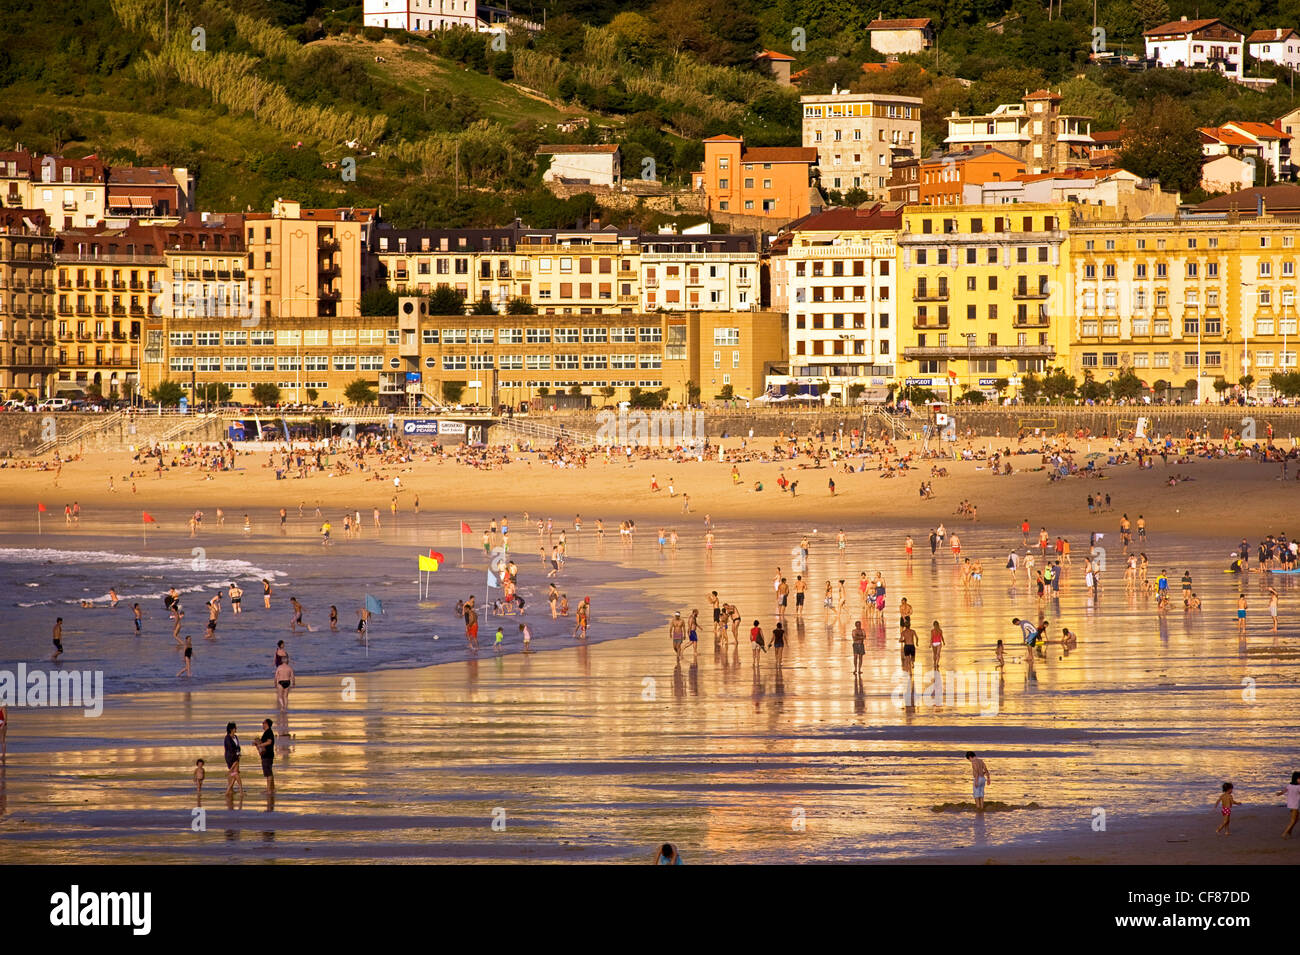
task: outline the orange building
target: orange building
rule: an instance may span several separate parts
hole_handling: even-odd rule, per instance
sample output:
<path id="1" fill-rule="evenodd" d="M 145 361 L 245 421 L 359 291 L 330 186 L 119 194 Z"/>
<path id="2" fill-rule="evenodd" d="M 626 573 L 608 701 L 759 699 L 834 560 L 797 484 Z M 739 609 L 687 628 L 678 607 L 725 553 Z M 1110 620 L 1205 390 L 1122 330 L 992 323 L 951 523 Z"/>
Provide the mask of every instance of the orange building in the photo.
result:
<path id="1" fill-rule="evenodd" d="M 963 205 L 963 191 L 966 184 L 983 184 L 994 181 L 1005 181 L 1026 172 L 1025 163 L 992 147 L 981 150 L 966 150 L 941 154 L 937 153 L 919 161 L 919 191 L 920 203 L 926 205 Z"/>
<path id="2" fill-rule="evenodd" d="M 818 157 L 817 149 L 809 147 L 775 147 L 745 148 L 743 138 L 721 135 L 704 140 L 705 156 L 703 168 L 693 175 L 693 188 L 705 191 L 710 211 L 766 217 L 784 223 L 806 215 L 823 201 L 813 181 Z"/>

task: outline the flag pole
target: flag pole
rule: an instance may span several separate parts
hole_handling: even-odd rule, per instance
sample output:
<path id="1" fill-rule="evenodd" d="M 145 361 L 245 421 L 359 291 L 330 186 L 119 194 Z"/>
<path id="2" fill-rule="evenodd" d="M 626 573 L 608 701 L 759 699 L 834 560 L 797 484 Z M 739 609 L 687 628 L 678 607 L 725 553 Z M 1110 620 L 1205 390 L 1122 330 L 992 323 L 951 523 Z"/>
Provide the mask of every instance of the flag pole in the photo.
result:
<path id="1" fill-rule="evenodd" d="M 463 549 L 463 537 L 464 533 L 463 528 L 464 525 L 462 521 L 459 531 L 460 547 L 460 563 L 462 567 L 464 566 Z"/>
<path id="2" fill-rule="evenodd" d="M 41 511 L 39 503 L 38 506 L 38 537 L 41 533 Z"/>

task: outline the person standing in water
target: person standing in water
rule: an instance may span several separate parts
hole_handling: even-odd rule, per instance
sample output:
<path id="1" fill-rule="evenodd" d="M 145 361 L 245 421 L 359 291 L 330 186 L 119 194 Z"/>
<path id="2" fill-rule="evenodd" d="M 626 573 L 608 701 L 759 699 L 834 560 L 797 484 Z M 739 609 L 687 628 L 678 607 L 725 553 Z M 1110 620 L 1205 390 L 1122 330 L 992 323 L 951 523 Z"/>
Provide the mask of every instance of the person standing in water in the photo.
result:
<path id="1" fill-rule="evenodd" d="M 271 583 L 264 577 L 261 582 L 264 589 L 264 607 L 269 610 L 271 606 L 271 597 L 273 592 Z"/>
<path id="2" fill-rule="evenodd" d="M 224 741 L 224 752 L 228 773 L 228 782 L 226 794 L 230 795 L 237 783 L 241 794 L 243 793 L 244 789 L 240 775 L 239 764 L 241 748 L 236 731 L 237 727 L 235 722 L 229 722 Z"/>
<path id="3" fill-rule="evenodd" d="M 183 675 L 186 677 L 192 677 L 192 660 L 193 654 L 192 637 L 187 635 L 185 639 L 183 652 L 184 660 L 183 666 L 176 676 L 179 678 Z"/>
<path id="4" fill-rule="evenodd" d="M 939 670 L 941 653 L 945 641 L 939 621 L 937 619 L 933 621 L 931 636 L 931 644 L 933 656 L 933 663 L 935 671 Z"/>
<path id="5" fill-rule="evenodd" d="M 267 784 L 267 795 L 274 795 L 274 783 L 273 770 L 275 735 L 273 731 L 271 719 L 267 718 L 263 720 L 263 731 L 259 740 L 255 741 L 255 745 L 259 752 L 262 771 Z"/>
<path id="6" fill-rule="evenodd" d="M 1216 834 L 1230 834 L 1230 819 L 1233 806 L 1243 804 L 1239 801 L 1235 800 L 1233 783 L 1224 781 L 1221 793 L 1215 802 L 1220 807 L 1222 821 L 1216 830 Z"/>
<path id="7" fill-rule="evenodd" d="M 277 665 L 274 676 L 276 687 L 277 702 L 281 711 L 287 711 L 289 690 L 296 682 L 295 673 L 287 657 Z"/>
<path id="8" fill-rule="evenodd" d="M 54 626 L 52 636 L 52 640 L 55 651 L 52 657 L 52 661 L 58 661 L 64 651 L 62 640 L 63 622 L 63 617 L 58 617 Z"/>
<path id="9" fill-rule="evenodd" d="M 854 659 L 854 672 L 855 676 L 860 676 L 863 661 L 865 653 L 865 639 L 866 635 L 860 619 L 855 624 L 852 634 L 852 647 Z"/>
<path id="10" fill-rule="evenodd" d="M 772 645 L 774 652 L 775 667 L 780 668 L 782 664 L 783 651 L 785 644 L 785 630 L 783 622 L 778 620 L 772 632 Z"/>
<path id="11" fill-rule="evenodd" d="M 991 775 L 984 761 L 972 751 L 968 751 L 965 756 L 970 762 L 973 780 L 973 794 L 975 802 L 976 812 L 984 812 L 984 794 L 986 784 L 991 781 Z"/>

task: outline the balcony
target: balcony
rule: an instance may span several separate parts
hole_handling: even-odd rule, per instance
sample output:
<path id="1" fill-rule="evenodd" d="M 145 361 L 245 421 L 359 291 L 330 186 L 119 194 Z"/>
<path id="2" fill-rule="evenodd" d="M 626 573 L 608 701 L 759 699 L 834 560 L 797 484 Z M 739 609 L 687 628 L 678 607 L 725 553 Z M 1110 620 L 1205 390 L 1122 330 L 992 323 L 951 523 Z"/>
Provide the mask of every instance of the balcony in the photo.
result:
<path id="1" fill-rule="evenodd" d="M 91 286 L 88 280 L 84 278 L 78 278 L 76 281 L 76 288 L 79 290 L 90 290 Z"/>
<path id="2" fill-rule="evenodd" d="M 114 291 L 125 291 L 127 287 L 126 283 L 118 277 L 111 280 L 111 289 Z"/>
<path id="3" fill-rule="evenodd" d="M 639 297 L 635 295 L 621 295 L 617 297 L 618 304 L 637 304 L 639 301 Z"/>
<path id="4" fill-rule="evenodd" d="M 70 278 L 60 277 L 57 284 L 60 290 L 70 290 L 74 287 L 72 281 Z"/>
<path id="5" fill-rule="evenodd" d="M 339 240 L 335 237 L 321 234 L 318 239 L 318 250 L 324 252 L 330 252 L 337 251 L 340 247 Z"/>
<path id="6" fill-rule="evenodd" d="M 228 269 L 217 269 L 217 277 L 219 280 L 226 281 L 230 280 L 231 276 L 231 271 Z"/>
<path id="7" fill-rule="evenodd" d="M 137 292 L 146 290 L 146 286 L 136 279 L 132 279 L 128 286 L 129 290 Z"/>
<path id="8" fill-rule="evenodd" d="M 200 274 L 203 281 L 214 281 L 216 277 L 216 272 L 212 269 L 202 269 Z"/>
<path id="9" fill-rule="evenodd" d="M 334 290 L 327 290 L 323 289 L 319 291 L 318 296 L 319 300 L 329 302 L 337 302 L 341 300 L 341 292 Z"/>
<path id="10" fill-rule="evenodd" d="M 129 314 L 133 317 L 143 317 L 145 313 L 144 307 L 139 305 L 131 305 L 129 308 Z"/>
<path id="11" fill-rule="evenodd" d="M 913 327 L 919 329 L 947 329 L 950 323 L 946 320 L 941 320 L 931 317 L 925 318 L 914 318 L 913 323 Z"/>
<path id="12" fill-rule="evenodd" d="M 23 200 L 20 194 L 14 193 L 9 193 L 6 197 L 5 201 L 7 205 L 16 207 L 23 205 Z"/>
<path id="13" fill-rule="evenodd" d="M 921 346 L 907 347 L 903 349 L 903 359 L 908 360 L 924 360 L 928 359 L 949 360 L 988 358 L 1014 359 L 1019 358 L 1055 358 L 1055 348 L 1050 345 L 1026 345 L 984 346 L 952 345 L 950 346 Z"/>
<path id="14" fill-rule="evenodd" d="M 1050 296 L 1050 292 L 1042 289 L 1031 289 L 1027 287 L 1017 287 L 1013 292 L 1013 299 L 1020 300 L 1047 300 Z"/>
<path id="15" fill-rule="evenodd" d="M 318 266 L 318 272 L 321 274 L 338 274 L 340 270 L 340 266 L 331 258 L 320 262 Z"/>
<path id="16" fill-rule="evenodd" d="M 105 280 L 101 278 L 95 278 L 93 287 L 96 291 L 108 291 L 108 286 Z"/>
<path id="17" fill-rule="evenodd" d="M 913 301 L 924 302 L 940 302 L 949 300 L 949 293 L 948 288 L 945 287 L 934 290 L 922 289 L 917 289 L 913 297 Z"/>
<path id="18" fill-rule="evenodd" d="M 77 208 L 77 202 L 74 200 L 64 200 L 62 203 L 62 209 L 65 211 L 75 211 Z"/>
<path id="19" fill-rule="evenodd" d="M 106 305 L 94 305 L 94 315 L 105 317 L 109 315 L 109 311 Z"/>
<path id="20" fill-rule="evenodd" d="M 111 312 L 114 317 L 124 317 L 126 314 L 126 310 L 125 306 L 119 305 L 113 305 L 111 308 Z"/>
<path id="21" fill-rule="evenodd" d="M 1049 327 L 1049 319 L 1045 317 L 1035 317 L 1023 319 L 1016 318 L 1013 322 L 1013 327 L 1019 329 L 1044 329 Z"/>
<path id="22" fill-rule="evenodd" d="M 80 316 L 89 316 L 91 314 L 91 309 L 89 305 L 82 303 L 78 303 L 75 308 L 76 314 Z"/>
<path id="23" fill-rule="evenodd" d="M 88 329 L 80 328 L 75 332 L 77 341 L 91 341 L 91 334 Z"/>

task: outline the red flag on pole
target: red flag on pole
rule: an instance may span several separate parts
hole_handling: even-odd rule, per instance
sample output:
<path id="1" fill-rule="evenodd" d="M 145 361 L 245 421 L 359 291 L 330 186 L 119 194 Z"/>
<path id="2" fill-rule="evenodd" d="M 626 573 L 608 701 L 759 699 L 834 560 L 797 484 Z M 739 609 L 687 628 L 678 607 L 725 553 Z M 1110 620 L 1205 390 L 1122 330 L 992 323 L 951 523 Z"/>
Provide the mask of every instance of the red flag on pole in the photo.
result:
<path id="1" fill-rule="evenodd" d="M 147 512 L 142 512 L 143 520 L 144 523 L 151 523 L 156 522 L 155 518 Z"/>
<path id="2" fill-rule="evenodd" d="M 441 563 L 445 562 L 445 558 L 443 554 L 435 550 L 431 549 L 429 553 L 429 557 Z"/>
<path id="3" fill-rule="evenodd" d="M 472 530 L 469 524 L 463 521 L 461 523 L 461 533 L 472 533 Z"/>
<path id="4" fill-rule="evenodd" d="M 47 510 L 46 506 L 42 503 L 38 503 L 37 506 L 38 512 L 45 513 Z"/>

